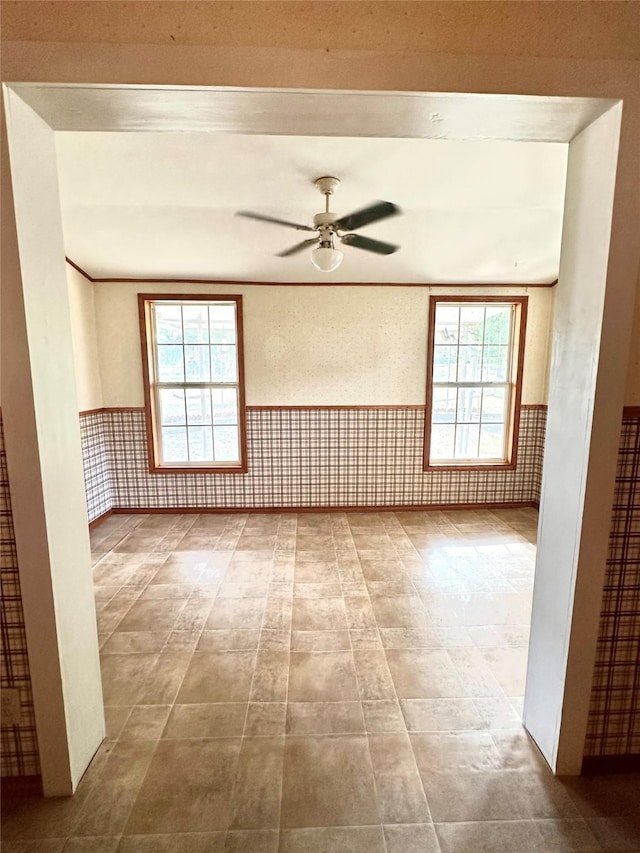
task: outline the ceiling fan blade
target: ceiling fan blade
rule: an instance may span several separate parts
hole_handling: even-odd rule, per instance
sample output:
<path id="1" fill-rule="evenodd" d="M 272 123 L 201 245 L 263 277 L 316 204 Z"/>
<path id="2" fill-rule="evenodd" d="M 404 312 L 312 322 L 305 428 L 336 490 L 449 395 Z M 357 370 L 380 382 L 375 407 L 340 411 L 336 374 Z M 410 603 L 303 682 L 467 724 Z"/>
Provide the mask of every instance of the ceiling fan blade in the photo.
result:
<path id="1" fill-rule="evenodd" d="M 372 252 L 384 255 L 388 255 L 397 251 L 400 247 L 396 245 L 366 237 L 361 235 L 349 233 L 340 238 L 343 243 L 350 246 Z"/>
<path id="2" fill-rule="evenodd" d="M 310 245 L 318 243 L 318 238 L 312 238 L 303 241 L 283 251 L 276 254 L 277 257 L 288 257 L 292 255 L 296 254 L 304 249 Z"/>
<path id="3" fill-rule="evenodd" d="M 373 222 L 396 214 L 401 212 L 399 207 L 391 202 L 379 201 L 367 207 L 347 215 L 341 218 L 334 223 L 339 230 L 353 231 Z"/>
<path id="4" fill-rule="evenodd" d="M 260 221 L 282 225 L 294 228 L 298 230 L 314 231 L 315 229 L 309 226 L 290 222 L 285 220 L 268 216 L 250 211 L 237 211 L 235 215 Z"/>

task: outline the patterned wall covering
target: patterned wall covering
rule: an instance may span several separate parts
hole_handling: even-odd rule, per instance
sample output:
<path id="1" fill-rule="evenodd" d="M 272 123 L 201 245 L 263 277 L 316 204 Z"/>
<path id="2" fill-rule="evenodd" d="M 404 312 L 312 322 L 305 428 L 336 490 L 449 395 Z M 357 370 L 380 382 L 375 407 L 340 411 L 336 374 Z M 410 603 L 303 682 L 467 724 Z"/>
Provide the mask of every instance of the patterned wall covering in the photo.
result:
<path id="1" fill-rule="evenodd" d="M 273 507 L 378 506 L 536 501 L 539 497 L 546 411 L 539 407 L 523 407 L 520 424 L 518 466 L 514 471 L 422 472 L 424 412 L 423 408 L 326 409 L 251 409 L 247 410 L 248 474 L 149 474 L 148 469 L 144 411 L 112 409 L 82 417 L 83 448 L 90 521 L 112 506 L 120 508 L 203 507 Z"/>
<path id="2" fill-rule="evenodd" d="M 616 487 L 610 532 L 606 575 L 586 746 L 586 756 L 640 755 L 640 412 L 624 417 L 619 450 Z"/>
<path id="3" fill-rule="evenodd" d="M 2 777 L 19 777 L 39 775 L 40 771 L 31 684 L 16 550 L 1 415 L 0 416 L 0 635 L 0 689 L 19 688 L 22 716 L 21 725 L 1 726 Z"/>
<path id="4" fill-rule="evenodd" d="M 104 411 L 101 410 L 85 414 L 80 417 L 80 425 L 84 472 L 84 477 L 89 521 L 92 521 L 109 511 L 113 507 L 108 445 L 109 423 Z"/>

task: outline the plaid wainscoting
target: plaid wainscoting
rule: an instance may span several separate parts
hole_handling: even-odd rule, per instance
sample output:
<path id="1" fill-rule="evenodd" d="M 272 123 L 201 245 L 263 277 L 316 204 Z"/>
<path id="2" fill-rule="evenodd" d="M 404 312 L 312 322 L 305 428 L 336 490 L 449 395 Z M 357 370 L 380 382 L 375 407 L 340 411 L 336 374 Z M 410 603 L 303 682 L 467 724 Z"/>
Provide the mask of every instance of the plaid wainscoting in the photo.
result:
<path id="1" fill-rule="evenodd" d="M 586 747 L 586 756 L 640 755 L 640 412 L 624 416 L 619 450 L 615 497 L 610 530 L 607 565 Z"/>
<path id="2" fill-rule="evenodd" d="M 248 473 L 244 474 L 149 474 L 143 410 L 108 409 L 81 417 L 91 421 L 82 431 L 90 522 L 112 507 L 120 509 L 167 508 L 193 508 L 366 507 L 536 502 L 539 498 L 546 411 L 541 407 L 522 407 L 519 435 L 518 465 L 516 470 L 422 471 L 424 415 L 424 408 L 369 408 L 343 409 L 248 408 L 247 413 Z"/>
<path id="3" fill-rule="evenodd" d="M 1 637 L 0 656 L 0 690 L 15 688 L 20 690 L 21 720 L 19 725 L 2 725 L 1 730 L 1 741 L 2 777 L 23 777 L 40 775 L 40 770 L 29 665 L 16 549 L 1 414 L 0 416 L 0 600 L 0 633 Z"/>
<path id="4" fill-rule="evenodd" d="M 103 409 L 81 415 L 80 424 L 84 471 L 84 477 L 89 521 L 93 521 L 113 508 L 107 437 L 108 433 L 108 420 Z"/>

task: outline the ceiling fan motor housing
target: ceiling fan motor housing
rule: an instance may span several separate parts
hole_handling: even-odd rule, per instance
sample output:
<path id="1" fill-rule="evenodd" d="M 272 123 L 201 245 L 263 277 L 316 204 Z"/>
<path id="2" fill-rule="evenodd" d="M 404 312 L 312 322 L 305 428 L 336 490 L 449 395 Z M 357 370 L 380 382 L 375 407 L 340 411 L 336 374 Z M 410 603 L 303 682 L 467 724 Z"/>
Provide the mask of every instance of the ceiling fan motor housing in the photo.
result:
<path id="1" fill-rule="evenodd" d="M 324 228 L 329 228 L 333 226 L 337 215 L 333 212 L 323 212 L 315 215 L 313 219 L 314 225 L 318 230 L 322 230 Z M 335 231 L 335 228 L 331 229 Z"/>

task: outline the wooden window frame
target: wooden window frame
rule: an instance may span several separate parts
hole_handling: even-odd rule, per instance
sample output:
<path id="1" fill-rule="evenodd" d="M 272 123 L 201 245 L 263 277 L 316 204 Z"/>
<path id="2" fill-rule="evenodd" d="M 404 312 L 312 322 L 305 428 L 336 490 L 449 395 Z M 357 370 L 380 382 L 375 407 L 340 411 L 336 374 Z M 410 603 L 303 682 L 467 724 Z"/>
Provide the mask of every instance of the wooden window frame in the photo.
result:
<path id="1" fill-rule="evenodd" d="M 222 294 L 191 294 L 139 293 L 138 304 L 141 346 L 149 472 L 156 474 L 201 474 L 205 473 L 234 474 L 247 472 L 246 414 L 245 393 L 242 296 Z M 236 307 L 236 335 L 238 378 L 238 437 L 240 462 L 228 464 L 195 463 L 187 465 L 179 463 L 175 465 L 159 463 L 158 419 L 156 409 L 156 395 L 154 389 L 154 343 L 151 333 L 151 305 L 160 301 L 184 304 L 191 302 L 234 302 Z"/>
<path id="2" fill-rule="evenodd" d="M 427 376 L 423 460 L 423 471 L 463 471 L 514 470 L 517 465 L 518 442 L 527 317 L 528 296 L 430 296 L 429 303 L 427 361 Z M 515 306 L 516 314 L 513 334 L 511 368 L 511 376 L 508 381 L 511 389 L 506 440 L 506 457 L 504 462 L 473 460 L 463 460 L 459 463 L 451 463 L 448 459 L 445 463 L 430 462 L 431 425 L 433 392 L 433 369 L 435 338 L 435 318 L 437 305 L 442 303 L 457 304 L 507 304 Z"/>

